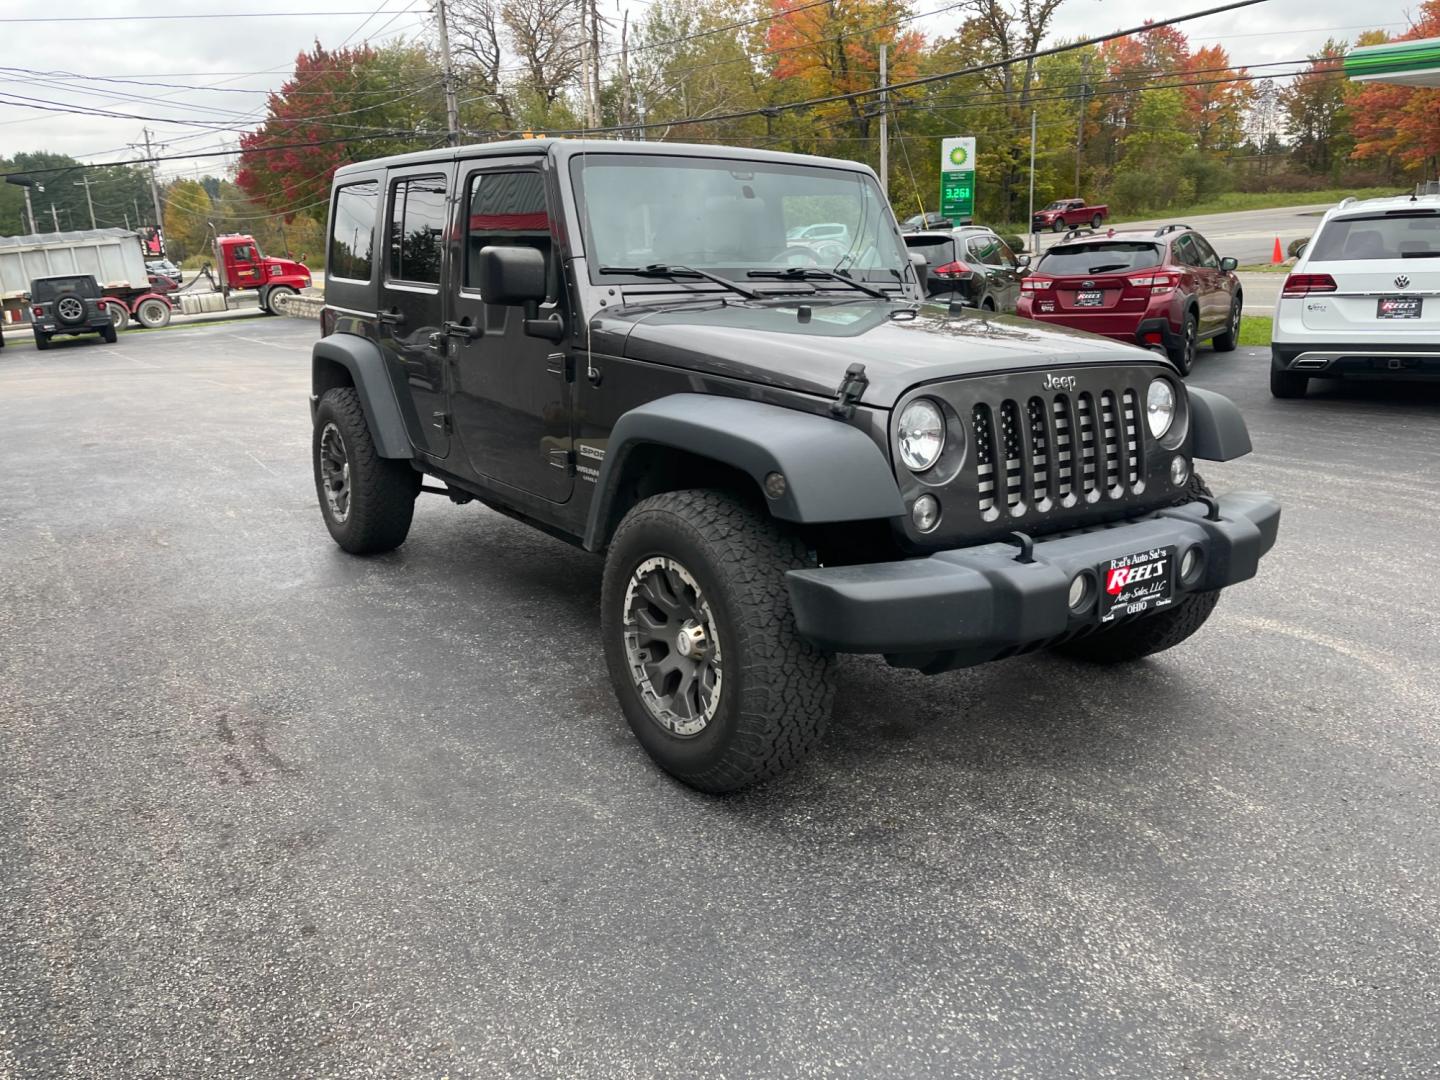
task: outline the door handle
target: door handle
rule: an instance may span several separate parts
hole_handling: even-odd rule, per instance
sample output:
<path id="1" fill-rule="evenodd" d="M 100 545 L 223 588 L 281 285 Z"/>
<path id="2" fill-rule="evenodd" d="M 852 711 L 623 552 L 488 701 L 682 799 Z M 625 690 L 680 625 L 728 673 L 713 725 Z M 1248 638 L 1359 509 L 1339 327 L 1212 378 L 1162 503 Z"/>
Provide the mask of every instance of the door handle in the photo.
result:
<path id="1" fill-rule="evenodd" d="M 392 326 L 403 326 L 405 322 L 405 317 L 397 308 L 390 311 L 382 311 L 377 314 L 377 319 L 380 323 Z"/>
<path id="2" fill-rule="evenodd" d="M 447 321 L 442 324 L 442 333 L 448 337 L 458 337 L 470 341 L 483 336 L 483 330 L 480 326 L 462 322 Z"/>

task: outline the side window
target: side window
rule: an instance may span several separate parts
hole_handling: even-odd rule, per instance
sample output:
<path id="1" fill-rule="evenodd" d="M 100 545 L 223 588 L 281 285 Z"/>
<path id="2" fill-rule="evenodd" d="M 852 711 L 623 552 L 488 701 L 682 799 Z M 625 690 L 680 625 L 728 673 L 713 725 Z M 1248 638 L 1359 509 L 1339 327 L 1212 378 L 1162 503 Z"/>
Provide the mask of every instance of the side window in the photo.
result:
<path id="1" fill-rule="evenodd" d="M 998 250 L 998 240 L 989 236 L 976 236 L 969 241 L 969 248 L 973 257 L 984 264 L 994 266 L 1001 265 Z"/>
<path id="2" fill-rule="evenodd" d="M 1199 264 L 1210 269 L 1219 269 L 1219 260 L 1214 250 L 1202 236 L 1192 234 L 1186 238 L 1192 243 L 1199 260 Z"/>
<path id="3" fill-rule="evenodd" d="M 1009 269 L 1014 269 L 1018 268 L 1018 261 L 1014 253 L 1004 241 L 997 240 L 997 250 L 1001 265 Z"/>
<path id="4" fill-rule="evenodd" d="M 445 179 L 438 176 L 406 178 L 396 181 L 392 188 L 389 245 L 389 277 L 393 280 L 430 284 L 439 284 L 445 220 Z"/>
<path id="5" fill-rule="evenodd" d="M 329 277 L 368 282 L 372 275 L 375 220 L 380 187 L 379 181 L 366 181 L 340 187 L 337 191 L 331 217 L 331 237 L 326 269 Z"/>
<path id="6" fill-rule="evenodd" d="M 1172 251 L 1175 261 L 1181 265 L 1198 266 L 1199 260 L 1187 234 L 1176 239 L 1172 245 Z"/>
<path id="7" fill-rule="evenodd" d="M 478 254 L 484 247 L 508 245 L 533 247 L 545 255 L 550 296 L 558 293 L 552 249 L 550 222 L 542 175 L 537 170 L 477 173 L 470 178 L 467 196 L 464 254 L 464 286 L 468 289 L 478 289 Z"/>
<path id="8" fill-rule="evenodd" d="M 252 248 L 248 245 L 238 245 L 233 248 L 235 260 L 239 262 L 250 262 L 254 259 Z"/>

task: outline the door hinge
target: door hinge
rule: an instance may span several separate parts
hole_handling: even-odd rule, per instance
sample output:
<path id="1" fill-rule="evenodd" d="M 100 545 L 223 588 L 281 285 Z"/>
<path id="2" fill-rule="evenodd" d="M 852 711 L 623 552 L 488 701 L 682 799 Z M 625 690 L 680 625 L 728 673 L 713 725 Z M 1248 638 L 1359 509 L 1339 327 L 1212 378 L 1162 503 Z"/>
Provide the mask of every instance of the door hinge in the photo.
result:
<path id="1" fill-rule="evenodd" d="M 567 476 L 574 476 L 576 472 L 577 455 L 574 450 L 566 449 L 555 449 L 548 452 L 548 462 L 553 467 L 563 469 Z"/>
<path id="2" fill-rule="evenodd" d="M 563 378 L 567 382 L 574 382 L 576 370 L 574 357 L 573 353 L 565 353 L 557 352 L 547 355 L 547 372 Z"/>
<path id="3" fill-rule="evenodd" d="M 432 412 L 432 426 L 440 430 L 446 435 L 452 434 L 452 429 L 451 416 L 448 412 L 440 411 Z"/>

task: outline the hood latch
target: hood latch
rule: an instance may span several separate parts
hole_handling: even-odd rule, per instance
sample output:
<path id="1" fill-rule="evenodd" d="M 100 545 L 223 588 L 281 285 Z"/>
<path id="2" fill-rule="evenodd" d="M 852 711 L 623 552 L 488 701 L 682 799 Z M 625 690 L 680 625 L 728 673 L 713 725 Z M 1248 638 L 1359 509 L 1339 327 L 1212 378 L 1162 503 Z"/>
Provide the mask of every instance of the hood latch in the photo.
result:
<path id="1" fill-rule="evenodd" d="M 869 380 L 865 373 L 865 367 L 863 363 L 856 362 L 849 365 L 841 381 L 830 409 L 831 416 L 848 420 L 853 416 L 855 408 L 869 384 Z"/>

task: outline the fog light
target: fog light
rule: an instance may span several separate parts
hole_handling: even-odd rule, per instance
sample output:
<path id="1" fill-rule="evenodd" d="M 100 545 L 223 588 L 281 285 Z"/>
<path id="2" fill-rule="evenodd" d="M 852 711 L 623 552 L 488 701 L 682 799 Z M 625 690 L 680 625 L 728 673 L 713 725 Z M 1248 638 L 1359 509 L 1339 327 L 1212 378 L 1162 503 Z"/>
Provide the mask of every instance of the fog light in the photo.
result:
<path id="1" fill-rule="evenodd" d="M 1170 478 L 1173 485 L 1178 487 L 1186 485 L 1190 475 L 1188 462 L 1182 455 L 1176 455 L 1170 465 Z"/>
<path id="2" fill-rule="evenodd" d="M 914 502 L 912 509 L 912 520 L 916 528 L 923 533 L 931 532 L 937 527 L 940 519 L 940 508 L 937 497 L 930 494 L 923 494 Z"/>
<path id="3" fill-rule="evenodd" d="M 1203 563 L 1203 551 L 1198 547 L 1192 547 L 1187 550 L 1182 558 L 1180 569 L 1180 579 L 1187 585 L 1192 584 L 1198 579 Z"/>
<path id="4" fill-rule="evenodd" d="M 1073 578 L 1069 589 L 1068 602 L 1070 610 L 1075 613 L 1079 613 L 1085 610 L 1090 605 L 1092 594 L 1092 585 L 1090 576 L 1083 572 Z"/>
<path id="5" fill-rule="evenodd" d="M 780 472 L 770 472 L 766 477 L 764 483 L 764 489 L 767 496 L 772 499 L 778 499 L 786 493 L 787 485 L 785 477 Z"/>

